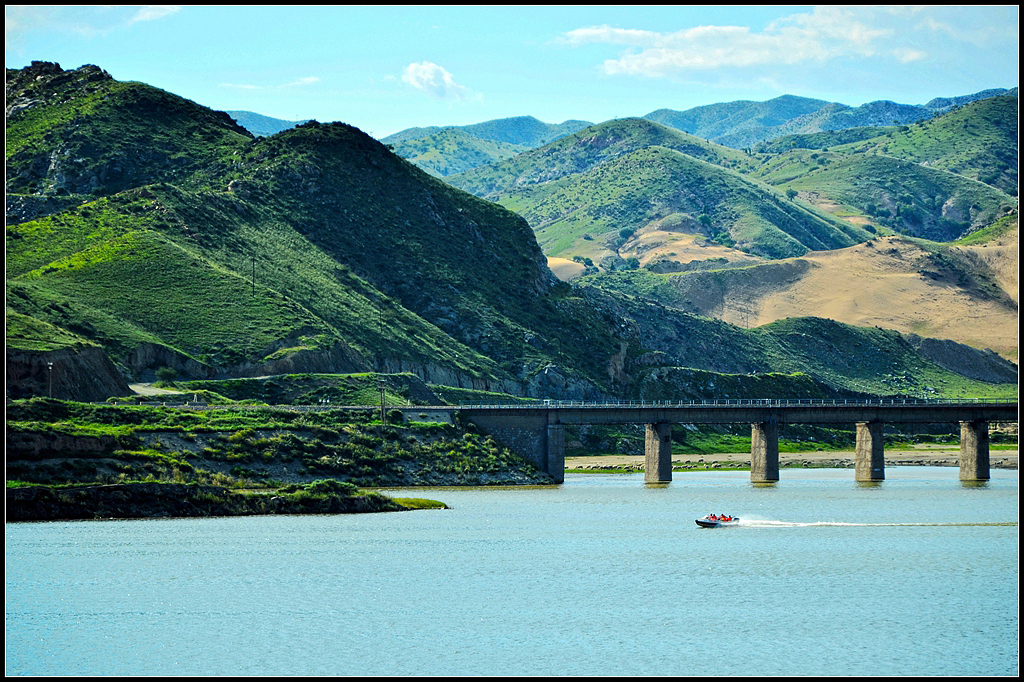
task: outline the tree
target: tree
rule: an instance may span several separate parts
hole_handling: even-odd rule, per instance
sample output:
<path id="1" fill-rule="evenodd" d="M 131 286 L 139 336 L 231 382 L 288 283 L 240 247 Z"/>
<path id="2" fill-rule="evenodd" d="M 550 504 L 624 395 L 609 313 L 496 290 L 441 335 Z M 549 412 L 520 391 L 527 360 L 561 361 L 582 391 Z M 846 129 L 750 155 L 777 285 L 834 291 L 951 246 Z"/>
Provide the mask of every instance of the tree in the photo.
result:
<path id="1" fill-rule="evenodd" d="M 792 188 L 788 188 L 786 191 L 786 195 L 788 199 L 792 200 L 797 196 L 798 192 Z"/>
<path id="2" fill-rule="evenodd" d="M 177 370 L 171 367 L 160 367 L 155 372 L 156 376 L 159 381 L 168 382 L 172 382 L 178 375 Z"/>

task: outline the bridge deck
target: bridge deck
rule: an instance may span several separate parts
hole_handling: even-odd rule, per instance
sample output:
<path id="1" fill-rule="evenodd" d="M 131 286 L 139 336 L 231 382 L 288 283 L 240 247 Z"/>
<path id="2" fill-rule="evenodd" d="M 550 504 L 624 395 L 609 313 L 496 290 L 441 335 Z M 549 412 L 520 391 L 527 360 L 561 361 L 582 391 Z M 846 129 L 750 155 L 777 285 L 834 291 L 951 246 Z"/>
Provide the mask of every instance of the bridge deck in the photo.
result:
<path id="1" fill-rule="evenodd" d="M 842 400 L 764 400 L 701 401 L 652 401 L 621 403 L 598 403 L 551 401 L 537 405 L 461 405 L 458 410 L 468 416 L 499 415 L 532 419 L 544 417 L 551 424 L 672 423 L 821 423 L 830 424 L 880 421 L 890 423 L 950 423 L 968 421 L 1016 422 L 1018 418 L 1018 403 L 1006 401 L 952 401 L 886 400 L 864 401 Z"/>

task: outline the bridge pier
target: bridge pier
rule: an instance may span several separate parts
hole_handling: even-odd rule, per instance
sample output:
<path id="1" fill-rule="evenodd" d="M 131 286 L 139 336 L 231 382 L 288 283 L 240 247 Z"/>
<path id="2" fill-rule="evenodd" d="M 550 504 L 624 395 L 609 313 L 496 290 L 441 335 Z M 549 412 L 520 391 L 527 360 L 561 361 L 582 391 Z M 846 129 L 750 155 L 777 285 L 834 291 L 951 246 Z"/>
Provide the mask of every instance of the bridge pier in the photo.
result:
<path id="1" fill-rule="evenodd" d="M 856 422 L 855 480 L 864 482 L 873 481 L 881 481 L 885 479 L 883 423 L 878 421 Z"/>
<path id="2" fill-rule="evenodd" d="M 548 424 L 546 436 L 546 469 L 542 468 L 558 483 L 564 483 L 565 459 L 565 430 L 562 424 Z"/>
<path id="3" fill-rule="evenodd" d="M 751 482 L 775 482 L 779 480 L 779 458 L 778 439 L 779 427 L 777 421 L 755 423 L 751 424 L 752 429 L 751 446 Z"/>
<path id="4" fill-rule="evenodd" d="M 671 451 L 671 423 L 647 423 L 645 441 L 645 483 L 670 482 L 672 478 Z"/>
<path id="5" fill-rule="evenodd" d="M 989 434 L 988 421 L 982 420 L 974 421 L 961 421 L 961 444 L 959 460 L 959 479 L 965 481 L 981 481 L 990 479 Z"/>

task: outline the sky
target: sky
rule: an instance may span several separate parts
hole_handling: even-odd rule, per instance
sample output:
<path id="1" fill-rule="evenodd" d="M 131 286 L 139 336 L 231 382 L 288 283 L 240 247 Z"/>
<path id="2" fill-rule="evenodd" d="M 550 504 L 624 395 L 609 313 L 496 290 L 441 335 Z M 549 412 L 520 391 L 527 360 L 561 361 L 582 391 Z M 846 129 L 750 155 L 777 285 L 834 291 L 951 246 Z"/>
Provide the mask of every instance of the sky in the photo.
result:
<path id="1" fill-rule="evenodd" d="M 5 12 L 6 68 L 24 68 L 33 60 L 56 62 L 67 70 L 94 63 L 120 81 L 140 81 L 219 110 L 246 110 L 285 120 L 344 121 L 378 138 L 415 126 L 461 125 L 526 114 L 551 124 L 575 118 L 593 122 L 737 100 L 764 101 L 787 93 L 857 106 L 878 99 L 920 105 L 932 99 L 1018 86 L 1019 10 L 1017 6 L 882 7 L 878 6 L 743 6 L 739 7 L 603 6 L 534 7 L 466 6 L 283 7 L 258 6 L 7 6 Z"/>

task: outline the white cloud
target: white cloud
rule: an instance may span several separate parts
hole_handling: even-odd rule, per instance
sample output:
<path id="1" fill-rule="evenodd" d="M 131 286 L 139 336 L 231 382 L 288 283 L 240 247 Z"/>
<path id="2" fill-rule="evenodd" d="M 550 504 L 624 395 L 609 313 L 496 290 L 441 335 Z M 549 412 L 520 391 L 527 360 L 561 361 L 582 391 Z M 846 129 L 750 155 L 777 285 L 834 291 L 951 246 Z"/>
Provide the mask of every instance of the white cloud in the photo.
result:
<path id="1" fill-rule="evenodd" d="M 87 37 L 104 36 L 121 29 L 126 29 L 139 22 L 158 20 L 180 11 L 182 6 L 8 6 L 5 10 L 5 36 L 8 41 L 18 42 L 25 33 L 39 31 L 53 31 L 78 34 Z"/>
<path id="2" fill-rule="evenodd" d="M 229 83 L 220 83 L 219 87 L 235 89 L 250 90 L 268 90 L 310 85 L 317 83 L 321 80 L 319 77 L 311 76 L 299 78 L 291 82 L 282 84 L 264 85 Z"/>
<path id="3" fill-rule="evenodd" d="M 127 24 L 130 25 L 140 21 L 145 21 L 156 20 L 177 12 L 181 9 L 181 6 L 142 6 L 135 15 L 128 20 Z"/>
<path id="4" fill-rule="evenodd" d="M 884 58 L 905 63 L 925 59 L 944 46 L 934 38 L 937 32 L 945 39 L 978 44 L 1000 31 L 1006 39 L 1010 31 L 994 9 L 990 12 L 984 8 L 892 8 L 865 6 L 819 6 L 808 12 L 794 14 L 775 20 L 759 31 L 746 26 L 696 26 L 673 32 L 661 32 L 615 27 L 606 25 L 583 27 L 564 33 L 561 41 L 570 45 L 601 44 L 624 46 L 625 50 L 616 58 L 606 60 L 602 66 L 604 73 L 665 77 L 718 69 L 766 66 L 789 66 L 804 63 L 822 64 L 837 58 Z"/>
<path id="5" fill-rule="evenodd" d="M 439 65 L 426 61 L 418 63 L 412 63 L 407 66 L 402 76 L 403 81 L 414 87 L 440 99 L 455 99 L 462 100 L 470 93 L 469 89 L 456 83 L 451 73 Z"/>
<path id="6" fill-rule="evenodd" d="M 293 87 L 298 86 L 311 85 L 320 81 L 320 78 L 312 76 L 308 76 L 306 77 L 302 77 L 292 82 L 286 84 L 280 87 Z"/>

